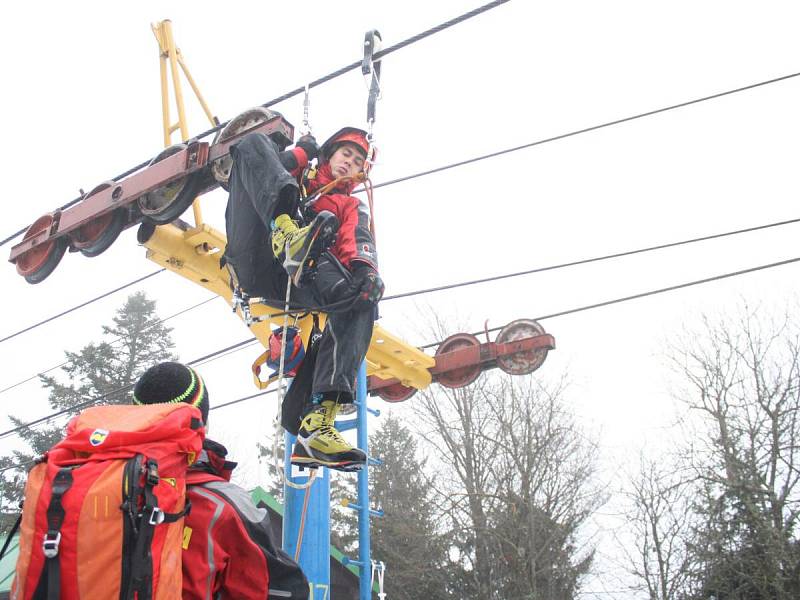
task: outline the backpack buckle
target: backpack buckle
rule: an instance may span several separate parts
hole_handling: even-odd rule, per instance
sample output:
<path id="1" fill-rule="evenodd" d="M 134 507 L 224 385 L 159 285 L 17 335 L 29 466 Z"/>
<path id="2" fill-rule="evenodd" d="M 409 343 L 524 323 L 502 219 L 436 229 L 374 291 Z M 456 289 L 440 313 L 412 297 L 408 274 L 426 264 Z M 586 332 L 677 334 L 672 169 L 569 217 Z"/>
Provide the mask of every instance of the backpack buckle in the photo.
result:
<path id="1" fill-rule="evenodd" d="M 152 460 L 148 460 L 146 467 L 146 481 L 151 487 L 155 487 L 159 482 L 159 477 L 158 466 L 156 462 Z"/>
<path id="2" fill-rule="evenodd" d="M 155 526 L 160 524 L 164 522 L 165 518 L 165 514 L 159 507 L 154 507 L 151 512 L 148 521 L 151 526 Z"/>
<path id="3" fill-rule="evenodd" d="M 42 547 L 44 556 L 49 559 L 57 557 L 59 551 L 59 547 L 61 539 L 61 532 L 57 531 L 57 532 L 48 531 L 44 536 Z"/>

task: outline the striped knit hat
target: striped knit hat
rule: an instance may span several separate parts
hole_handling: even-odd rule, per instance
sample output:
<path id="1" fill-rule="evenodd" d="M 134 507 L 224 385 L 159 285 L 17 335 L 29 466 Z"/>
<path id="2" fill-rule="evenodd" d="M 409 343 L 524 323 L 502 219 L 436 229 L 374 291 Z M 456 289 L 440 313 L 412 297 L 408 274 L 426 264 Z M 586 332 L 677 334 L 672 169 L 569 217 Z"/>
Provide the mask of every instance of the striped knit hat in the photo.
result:
<path id="1" fill-rule="evenodd" d="M 209 405 L 208 393 L 203 380 L 192 368 L 176 362 L 165 362 L 156 365 L 147 370 L 140 378 L 134 387 L 133 398 L 135 404 L 144 405 L 164 403 L 174 403 L 183 402 L 196 407 L 200 410 L 204 424 L 207 424 Z"/>

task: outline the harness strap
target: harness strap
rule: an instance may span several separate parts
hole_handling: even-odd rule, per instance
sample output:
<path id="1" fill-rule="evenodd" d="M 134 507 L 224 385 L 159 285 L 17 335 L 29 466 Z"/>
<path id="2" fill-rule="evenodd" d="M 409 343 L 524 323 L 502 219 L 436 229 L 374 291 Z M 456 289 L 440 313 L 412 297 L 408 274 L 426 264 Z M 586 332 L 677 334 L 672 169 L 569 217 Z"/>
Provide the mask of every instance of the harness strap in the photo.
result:
<path id="1" fill-rule="evenodd" d="M 72 467 L 64 467 L 58 471 L 53 481 L 51 498 L 47 510 L 47 519 L 48 529 L 44 536 L 42 545 L 43 553 L 46 558 L 44 574 L 47 580 L 47 600 L 59 600 L 61 584 L 61 574 L 59 554 L 59 549 L 61 538 L 61 528 L 66 514 L 62 502 L 62 497 L 73 485 Z"/>
<path id="2" fill-rule="evenodd" d="M 20 526 L 22 518 L 22 513 L 17 518 L 15 522 L 7 536 L 7 537 L 0 552 L 0 559 L 1 561 L 9 547 L 10 543 Z"/>
<path id="3" fill-rule="evenodd" d="M 157 461 L 148 458 L 145 463 L 143 492 L 144 500 L 139 522 L 138 533 L 132 557 L 131 574 L 131 582 L 127 598 L 136 598 L 136 600 L 150 600 L 152 596 L 152 556 L 151 547 L 155 526 L 163 522 L 166 514 L 158 508 L 158 498 L 153 494 L 153 489 L 159 482 Z"/>

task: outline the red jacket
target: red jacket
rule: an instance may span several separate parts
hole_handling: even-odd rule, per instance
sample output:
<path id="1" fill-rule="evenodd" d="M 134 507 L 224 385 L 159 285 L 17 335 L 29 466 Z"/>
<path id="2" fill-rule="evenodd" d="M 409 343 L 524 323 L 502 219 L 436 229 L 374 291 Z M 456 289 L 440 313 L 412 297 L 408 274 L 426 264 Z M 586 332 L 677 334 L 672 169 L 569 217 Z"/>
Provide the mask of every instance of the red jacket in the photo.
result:
<path id="1" fill-rule="evenodd" d="M 271 598 L 307 599 L 309 593 L 307 581 L 299 566 L 275 544 L 266 509 L 256 507 L 247 491 L 229 481 L 232 471 L 236 464 L 225 460 L 227 450 L 221 445 L 206 438 L 200 459 L 192 466 L 187 476 L 188 495 L 192 508 L 185 520 L 183 547 L 183 599 L 260 600 Z"/>
<path id="2" fill-rule="evenodd" d="M 330 252 L 349 270 L 353 260 L 364 262 L 377 271 L 378 262 L 375 244 L 370 228 L 370 209 L 366 202 L 351 195 L 356 183 L 347 182 L 332 190 L 332 192 L 319 197 L 310 207 L 314 214 L 326 209 L 336 215 L 340 225 L 336 241 Z M 315 178 L 304 182 L 300 181 L 308 161 L 305 151 L 298 146 L 290 151 L 296 164 L 293 169 L 289 165 L 289 171 L 300 183 L 304 183 L 309 196 L 335 179 L 327 162 L 319 166 Z"/>

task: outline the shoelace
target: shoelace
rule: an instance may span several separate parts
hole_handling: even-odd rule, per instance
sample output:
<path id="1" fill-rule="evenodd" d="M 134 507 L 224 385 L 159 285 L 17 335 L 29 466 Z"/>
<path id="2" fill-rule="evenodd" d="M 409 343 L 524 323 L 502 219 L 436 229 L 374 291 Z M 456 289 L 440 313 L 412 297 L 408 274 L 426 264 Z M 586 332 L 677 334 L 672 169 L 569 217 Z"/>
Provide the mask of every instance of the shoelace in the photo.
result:
<path id="1" fill-rule="evenodd" d="M 331 437 L 338 443 L 347 444 L 346 440 L 343 437 L 340 432 L 330 425 L 322 425 L 319 429 L 320 435 L 327 435 Z"/>

